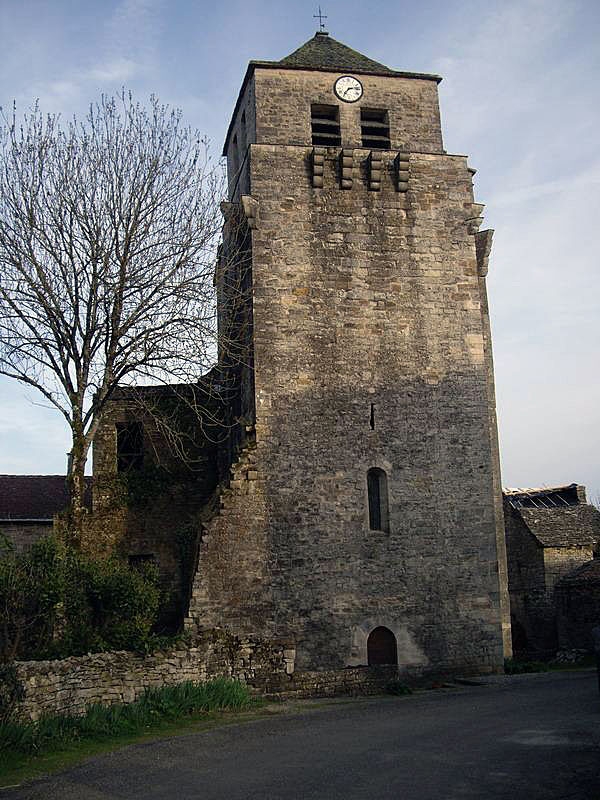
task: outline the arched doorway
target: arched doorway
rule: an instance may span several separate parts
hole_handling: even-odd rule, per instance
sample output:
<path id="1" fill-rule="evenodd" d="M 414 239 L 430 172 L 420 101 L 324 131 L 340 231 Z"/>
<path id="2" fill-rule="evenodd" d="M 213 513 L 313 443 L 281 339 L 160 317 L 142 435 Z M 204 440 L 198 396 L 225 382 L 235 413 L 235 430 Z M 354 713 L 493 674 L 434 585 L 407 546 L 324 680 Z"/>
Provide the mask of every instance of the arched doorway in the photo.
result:
<path id="1" fill-rule="evenodd" d="M 368 666 L 397 664 L 397 646 L 396 639 L 392 631 L 385 627 L 379 626 L 372 630 L 368 637 L 367 642 Z"/>

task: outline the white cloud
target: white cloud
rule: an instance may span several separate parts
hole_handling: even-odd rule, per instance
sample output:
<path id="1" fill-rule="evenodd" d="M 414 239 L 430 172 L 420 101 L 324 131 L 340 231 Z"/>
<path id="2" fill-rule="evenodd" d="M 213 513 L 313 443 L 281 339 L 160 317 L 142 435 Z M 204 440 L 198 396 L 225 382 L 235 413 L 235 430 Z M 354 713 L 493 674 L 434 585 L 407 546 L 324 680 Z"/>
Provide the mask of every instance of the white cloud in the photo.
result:
<path id="1" fill-rule="evenodd" d="M 124 58 L 118 58 L 116 59 L 107 61 L 106 63 L 97 65 L 89 71 L 85 77 L 91 81 L 106 83 L 118 83 L 127 81 L 136 76 L 140 69 L 139 65 L 135 61 Z"/>

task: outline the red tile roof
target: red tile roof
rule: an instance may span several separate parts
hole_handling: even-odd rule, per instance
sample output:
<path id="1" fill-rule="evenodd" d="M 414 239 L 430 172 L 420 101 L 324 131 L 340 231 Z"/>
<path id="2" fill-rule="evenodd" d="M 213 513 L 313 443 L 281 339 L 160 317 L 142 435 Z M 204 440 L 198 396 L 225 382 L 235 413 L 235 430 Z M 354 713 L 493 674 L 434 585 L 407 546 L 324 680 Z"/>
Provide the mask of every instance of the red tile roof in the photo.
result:
<path id="1" fill-rule="evenodd" d="M 51 520 L 53 515 L 63 510 L 69 502 L 65 475 L 0 475 L 0 521 L 15 520 Z M 87 485 L 88 503 L 91 492 L 91 478 L 86 478 Z"/>

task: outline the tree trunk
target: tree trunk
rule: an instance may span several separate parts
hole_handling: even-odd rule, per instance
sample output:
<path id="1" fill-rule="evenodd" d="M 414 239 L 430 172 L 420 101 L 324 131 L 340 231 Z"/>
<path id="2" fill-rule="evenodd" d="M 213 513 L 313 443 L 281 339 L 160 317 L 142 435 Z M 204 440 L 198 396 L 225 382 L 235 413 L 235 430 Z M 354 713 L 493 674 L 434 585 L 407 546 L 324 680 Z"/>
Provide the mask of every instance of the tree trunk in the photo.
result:
<path id="1" fill-rule="evenodd" d="M 85 501 L 86 484 L 85 479 L 85 469 L 87 458 L 87 451 L 83 435 L 73 435 L 73 445 L 71 453 L 68 481 L 70 500 L 67 523 L 67 534 L 69 542 L 79 548 L 85 549 L 85 532 L 87 512 Z"/>

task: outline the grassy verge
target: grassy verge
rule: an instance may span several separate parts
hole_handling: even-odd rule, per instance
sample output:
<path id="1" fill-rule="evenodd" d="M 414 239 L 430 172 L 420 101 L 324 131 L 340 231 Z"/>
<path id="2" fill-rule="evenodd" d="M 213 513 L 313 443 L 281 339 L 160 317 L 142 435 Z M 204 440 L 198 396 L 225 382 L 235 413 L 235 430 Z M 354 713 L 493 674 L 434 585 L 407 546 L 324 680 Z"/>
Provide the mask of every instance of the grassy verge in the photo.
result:
<path id="1" fill-rule="evenodd" d="M 533 661 L 523 661 L 512 659 L 505 659 L 505 673 L 509 675 L 553 671 L 567 671 L 581 669 L 588 669 L 596 665 L 595 655 L 587 655 L 575 662 L 565 662 L 559 663 L 555 662 Z"/>
<path id="2" fill-rule="evenodd" d="M 133 704 L 111 706 L 91 705 L 84 716 L 47 716 L 34 723 L 11 722 L 0 725 L 0 786 L 5 787 L 42 774 L 64 768 L 90 755 L 108 751 L 144 739 L 176 734 L 219 722 L 225 711 L 243 712 L 247 716 L 258 709 L 261 703 L 260 699 L 252 697 L 245 686 L 236 681 L 218 679 L 202 684 L 188 683 L 148 690 Z"/>

